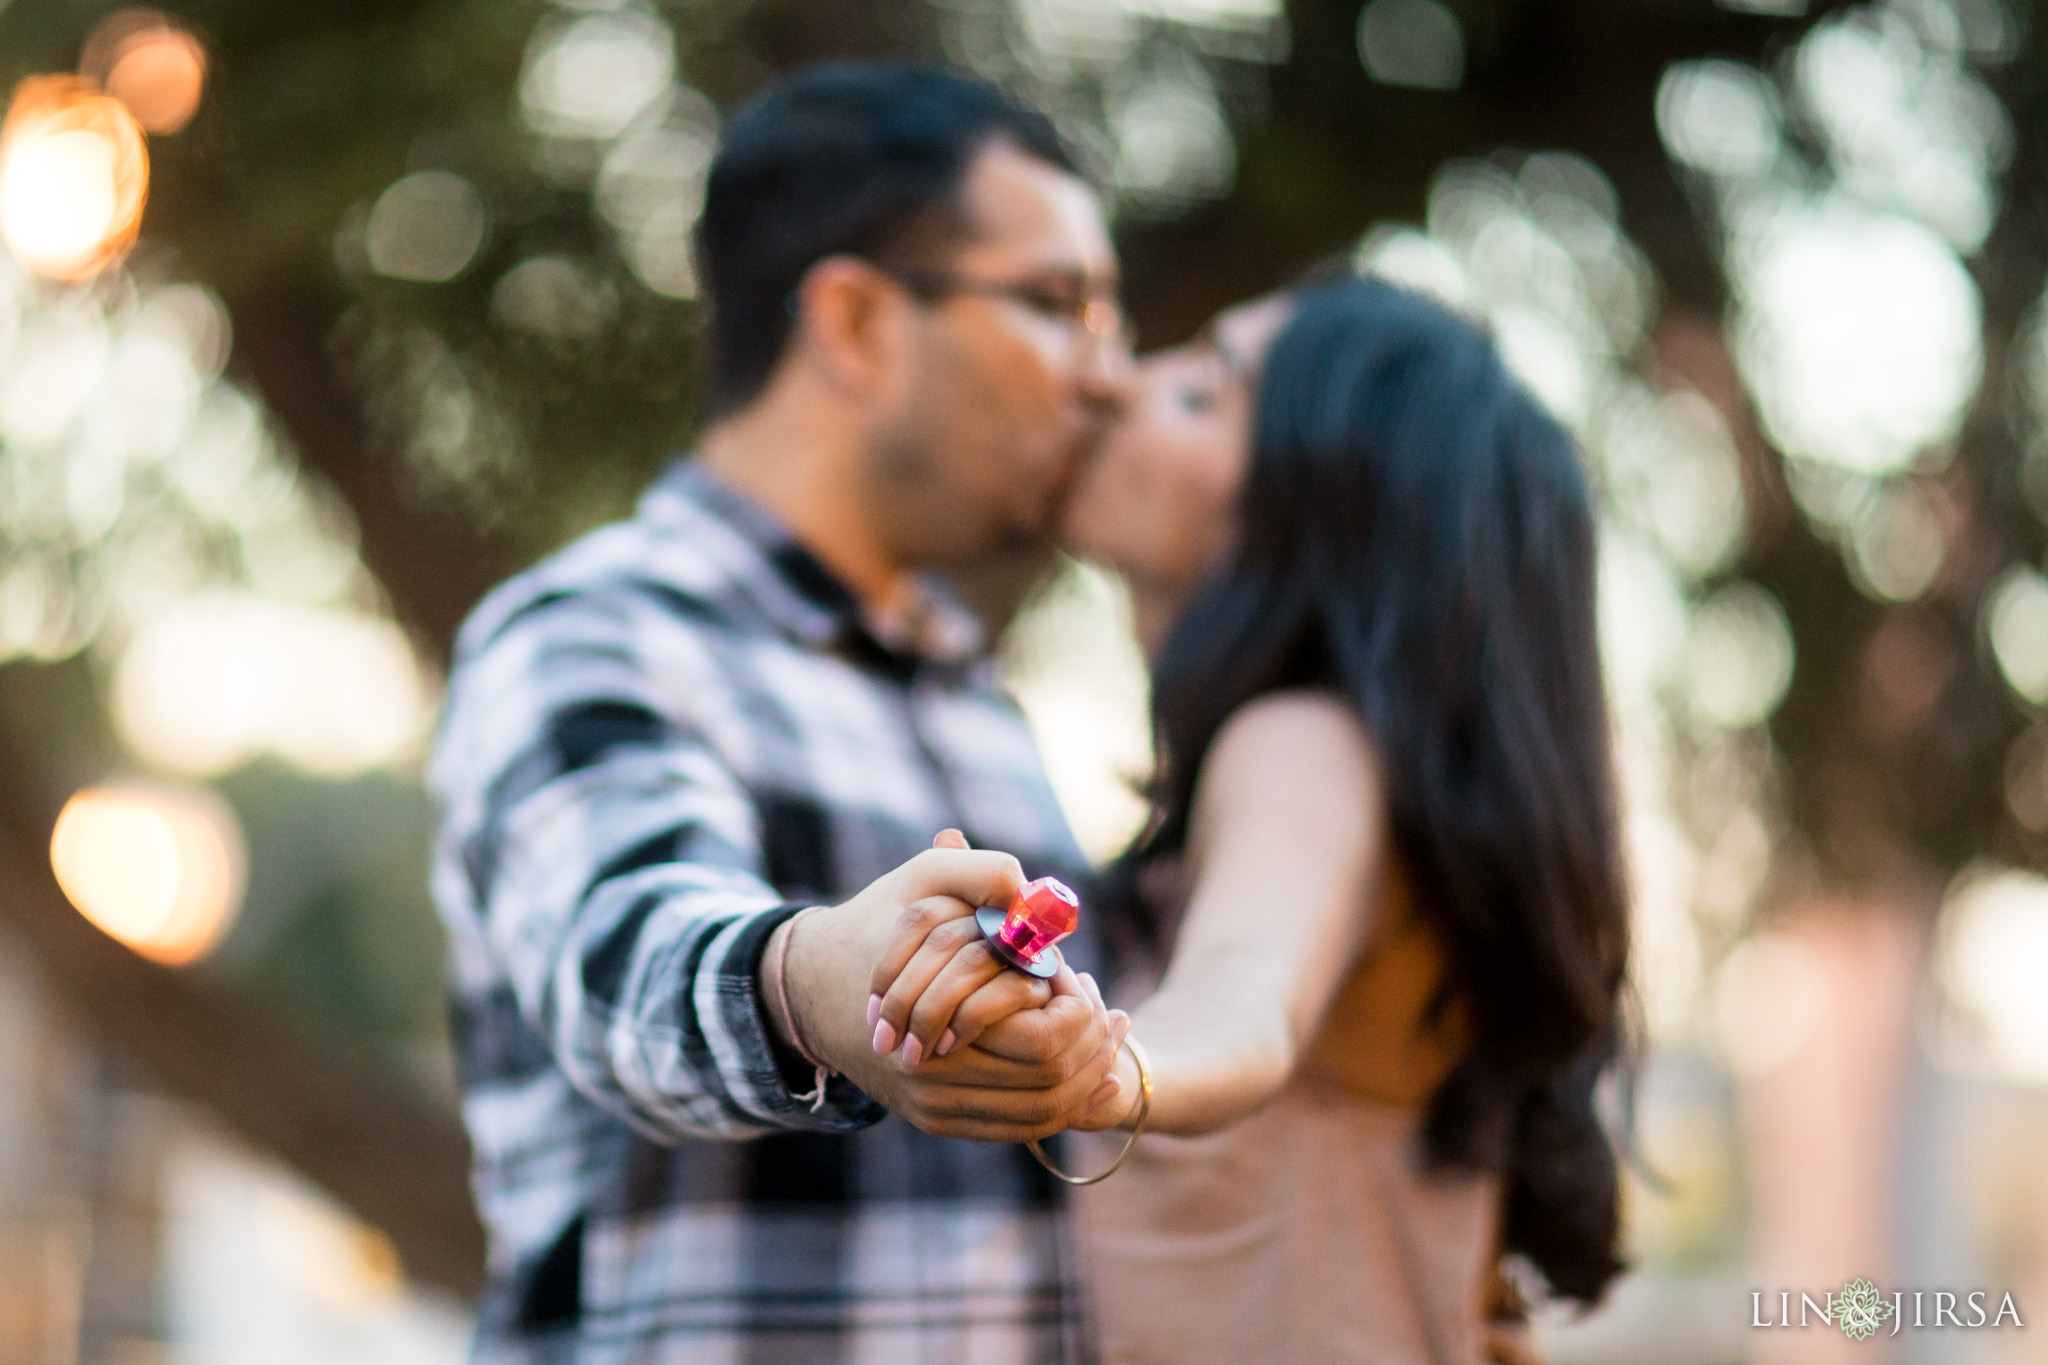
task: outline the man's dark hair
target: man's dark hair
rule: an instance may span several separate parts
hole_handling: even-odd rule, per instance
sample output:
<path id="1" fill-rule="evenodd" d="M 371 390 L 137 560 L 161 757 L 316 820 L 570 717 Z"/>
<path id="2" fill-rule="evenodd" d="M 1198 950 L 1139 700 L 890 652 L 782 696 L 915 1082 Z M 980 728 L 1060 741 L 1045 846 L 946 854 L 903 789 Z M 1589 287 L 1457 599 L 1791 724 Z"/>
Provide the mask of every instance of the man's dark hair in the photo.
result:
<path id="1" fill-rule="evenodd" d="M 969 231 L 957 199 L 972 160 L 987 143 L 1002 139 L 1066 172 L 1076 173 L 1076 163 L 1047 118 L 984 82 L 939 68 L 903 62 L 836 61 L 800 68 L 759 92 L 732 115 L 711 168 L 696 246 L 708 314 L 705 415 L 716 419 L 744 406 L 760 394 L 780 360 L 793 327 L 795 294 L 809 268 L 825 257 L 849 253 L 886 265 L 910 264 L 917 253 L 948 244 Z"/>

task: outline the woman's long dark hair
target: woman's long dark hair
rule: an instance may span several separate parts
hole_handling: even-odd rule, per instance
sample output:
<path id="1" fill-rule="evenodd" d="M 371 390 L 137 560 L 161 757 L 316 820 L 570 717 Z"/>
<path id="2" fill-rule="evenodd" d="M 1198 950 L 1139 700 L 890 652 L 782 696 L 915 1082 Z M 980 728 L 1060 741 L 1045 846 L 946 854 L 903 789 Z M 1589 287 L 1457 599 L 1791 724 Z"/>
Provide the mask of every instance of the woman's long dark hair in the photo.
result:
<path id="1" fill-rule="evenodd" d="M 1362 716 L 1380 757 L 1394 843 L 1448 963 L 1434 1009 L 1462 1012 L 1466 1050 L 1427 1105 L 1422 1143 L 1435 1166 L 1502 1171 L 1506 1181 L 1504 1249 L 1528 1255 L 1558 1294 L 1592 1303 L 1619 1270 L 1617 1156 L 1596 1114 L 1595 1085 L 1624 1048 L 1620 1011 L 1629 932 L 1612 757 L 1595 622 L 1595 534 L 1589 494 L 1572 439 L 1511 376 L 1487 334 L 1435 303 L 1376 280 L 1350 280 L 1304 290 L 1264 364 L 1237 550 L 1174 627 L 1155 672 L 1154 726 L 1163 759 L 1152 824 L 1125 864 L 1127 874 L 1183 848 L 1200 765 L 1220 726 L 1246 701 L 1274 689 L 1309 686 L 1337 691 Z"/>

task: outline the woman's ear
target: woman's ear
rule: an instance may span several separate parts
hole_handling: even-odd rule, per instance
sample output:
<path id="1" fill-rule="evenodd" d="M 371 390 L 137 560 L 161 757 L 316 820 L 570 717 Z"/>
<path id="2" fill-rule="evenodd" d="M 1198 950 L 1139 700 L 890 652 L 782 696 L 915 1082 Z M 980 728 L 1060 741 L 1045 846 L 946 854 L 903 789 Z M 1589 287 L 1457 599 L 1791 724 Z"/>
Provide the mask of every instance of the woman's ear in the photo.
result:
<path id="1" fill-rule="evenodd" d="M 802 357 L 827 386 L 853 402 L 865 402 L 886 387 L 904 352 L 909 311 L 907 296 L 888 276 L 871 264 L 849 255 L 822 259 L 807 272 L 795 296 L 796 317 L 795 342 Z"/>

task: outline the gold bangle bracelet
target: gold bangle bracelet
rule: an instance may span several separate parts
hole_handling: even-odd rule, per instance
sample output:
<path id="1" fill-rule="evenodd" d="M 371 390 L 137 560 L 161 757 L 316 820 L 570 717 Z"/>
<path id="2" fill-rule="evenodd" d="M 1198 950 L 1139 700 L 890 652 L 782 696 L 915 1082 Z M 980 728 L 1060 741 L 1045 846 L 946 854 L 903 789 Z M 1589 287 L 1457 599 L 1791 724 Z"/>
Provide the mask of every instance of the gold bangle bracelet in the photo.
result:
<path id="1" fill-rule="evenodd" d="M 1070 1186 L 1087 1186 L 1103 1181 L 1118 1171 L 1125 1163 L 1146 1127 L 1153 1095 L 1153 1084 L 1146 1054 L 1133 1036 L 1127 1034 L 1122 1045 L 1129 1049 L 1139 1074 L 1140 1096 L 1138 1115 L 1129 1137 L 1113 1163 L 1099 1174 L 1084 1177 L 1071 1175 L 1061 1170 L 1047 1155 L 1036 1138 L 1027 1142 L 1026 1146 L 1041 1165 L 1058 1180 Z"/>

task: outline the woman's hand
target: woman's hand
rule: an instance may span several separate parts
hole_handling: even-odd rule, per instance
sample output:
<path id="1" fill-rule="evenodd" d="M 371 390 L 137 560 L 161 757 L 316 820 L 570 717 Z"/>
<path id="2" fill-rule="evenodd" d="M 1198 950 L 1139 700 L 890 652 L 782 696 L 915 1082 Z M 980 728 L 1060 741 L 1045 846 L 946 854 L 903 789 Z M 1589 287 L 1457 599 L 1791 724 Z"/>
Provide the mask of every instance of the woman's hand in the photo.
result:
<path id="1" fill-rule="evenodd" d="M 1072 1130 L 1090 1132 L 1130 1126 L 1135 1123 L 1142 1096 L 1143 1078 L 1139 1073 L 1135 1056 L 1122 1046 L 1132 1027 L 1132 1017 L 1124 1011 L 1107 1009 L 1094 979 L 1086 974 L 1078 977 L 1099 1008 L 1104 1009 L 1111 1026 L 1109 1035 L 1112 1058 L 1109 1074 L 1096 1092 L 1092 1105 L 1072 1126 Z"/>
<path id="2" fill-rule="evenodd" d="M 872 976 L 869 1012 L 875 1052 L 886 1056 L 901 1046 L 904 1064 L 913 1067 L 926 1058 L 945 1057 L 976 1043 L 991 1026 L 1017 1013 L 1042 1006 L 1056 994 L 1084 994 L 1098 1009 L 1104 1008 L 1100 991 L 1093 978 L 1076 974 L 1063 962 L 1051 982 L 1013 971 L 989 949 L 973 917 L 974 908 L 950 897 L 925 899 L 906 908 Z M 967 849 L 968 843 L 959 831 L 948 829 L 936 836 L 934 848 Z M 1121 1011 L 1108 1011 L 1113 1025 L 1127 1029 L 1129 1017 Z"/>

